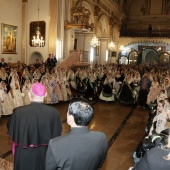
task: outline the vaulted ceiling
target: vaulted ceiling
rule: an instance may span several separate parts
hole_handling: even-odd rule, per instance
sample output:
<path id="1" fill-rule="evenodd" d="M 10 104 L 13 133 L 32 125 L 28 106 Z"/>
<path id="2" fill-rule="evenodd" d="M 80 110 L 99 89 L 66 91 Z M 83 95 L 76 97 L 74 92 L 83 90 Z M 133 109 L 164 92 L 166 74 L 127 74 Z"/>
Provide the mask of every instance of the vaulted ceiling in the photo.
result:
<path id="1" fill-rule="evenodd" d="M 170 0 L 122 0 L 120 3 L 126 15 L 126 18 L 124 22 L 125 26 L 132 29 L 146 29 L 150 23 L 151 24 L 152 24 L 154 29 L 160 29 L 165 30 L 169 29 L 170 17 Z"/>

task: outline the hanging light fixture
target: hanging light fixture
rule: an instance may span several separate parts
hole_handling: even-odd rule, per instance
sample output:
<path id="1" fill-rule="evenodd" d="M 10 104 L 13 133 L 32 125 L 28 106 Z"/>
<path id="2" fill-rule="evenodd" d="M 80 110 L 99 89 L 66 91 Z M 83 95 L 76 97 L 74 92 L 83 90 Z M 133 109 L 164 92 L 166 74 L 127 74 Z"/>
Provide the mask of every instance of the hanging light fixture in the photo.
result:
<path id="1" fill-rule="evenodd" d="M 90 42 L 90 45 L 95 48 L 95 47 L 100 45 L 100 42 L 96 36 L 94 36 Z"/>
<path id="2" fill-rule="evenodd" d="M 109 50 L 114 51 L 115 49 L 115 43 L 112 41 L 111 41 L 108 46 Z"/>
<path id="3" fill-rule="evenodd" d="M 45 44 L 45 40 L 44 42 L 43 37 L 41 37 L 41 31 L 40 33 L 41 29 L 39 25 L 39 9 L 40 11 L 39 6 L 39 0 L 38 2 L 38 25 L 36 29 L 36 36 L 33 36 L 32 42 L 32 46 L 35 47 L 43 47 Z"/>
<path id="4" fill-rule="evenodd" d="M 119 49 L 121 50 L 119 51 L 123 51 L 125 47 L 122 45 L 121 45 Z"/>
<path id="5" fill-rule="evenodd" d="M 110 37 L 111 37 L 111 41 L 108 45 L 108 49 L 111 51 L 115 51 L 115 46 L 116 46 L 114 42 L 113 41 L 113 28 L 111 28 L 111 32 Z"/>

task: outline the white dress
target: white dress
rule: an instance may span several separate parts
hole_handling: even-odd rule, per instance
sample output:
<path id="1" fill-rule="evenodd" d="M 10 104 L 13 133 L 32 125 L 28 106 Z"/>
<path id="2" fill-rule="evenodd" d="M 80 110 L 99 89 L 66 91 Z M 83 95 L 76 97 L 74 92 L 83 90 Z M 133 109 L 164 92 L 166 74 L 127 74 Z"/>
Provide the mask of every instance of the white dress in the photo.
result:
<path id="1" fill-rule="evenodd" d="M 151 85 L 149 93 L 147 97 L 147 104 L 150 104 L 150 102 L 155 101 L 157 98 L 158 93 L 158 89 L 159 83 L 157 82 L 152 82 L 152 85 Z"/>
<path id="2" fill-rule="evenodd" d="M 12 92 L 13 96 L 12 97 L 14 105 L 14 108 L 21 106 L 23 106 L 23 98 L 21 94 L 20 87 L 18 80 L 16 81 L 13 80 L 13 77 L 10 85 Z"/>
<path id="3" fill-rule="evenodd" d="M 104 87 L 101 93 L 100 94 L 99 98 L 102 100 L 107 101 L 114 101 L 115 99 L 113 91 L 113 87 L 112 87 L 114 79 L 110 78 L 106 78 L 104 82 Z"/>
<path id="4" fill-rule="evenodd" d="M 24 93 L 23 99 L 24 105 L 32 104 L 31 103 L 28 95 L 28 91 L 29 92 L 31 88 L 31 84 L 24 84 L 23 88 L 22 89 L 22 93 Z"/>
<path id="5" fill-rule="evenodd" d="M 150 130 L 149 135 L 152 135 L 152 131 L 154 128 L 154 124 L 156 121 L 156 130 L 155 128 L 156 133 L 160 134 L 159 133 L 163 130 L 166 129 L 167 117 L 166 111 L 164 111 L 161 113 L 156 115 L 153 120 L 152 126 Z"/>
<path id="6" fill-rule="evenodd" d="M 52 90 L 53 90 L 52 86 L 50 86 L 46 77 L 44 75 L 41 80 L 41 82 L 46 88 L 47 95 L 46 96 L 44 100 L 46 104 L 52 104 Z"/>
<path id="7" fill-rule="evenodd" d="M 11 115 L 13 112 L 14 107 L 13 103 L 10 93 L 11 92 L 7 93 L 7 89 L 2 89 L 4 88 L 0 89 L 0 97 L 1 103 L 2 115 Z"/>
<path id="8" fill-rule="evenodd" d="M 60 79 L 61 91 L 63 97 L 63 101 L 67 101 L 68 99 L 67 92 L 66 85 L 68 85 L 68 84 L 65 77 L 64 78 L 63 76 L 61 81 Z"/>

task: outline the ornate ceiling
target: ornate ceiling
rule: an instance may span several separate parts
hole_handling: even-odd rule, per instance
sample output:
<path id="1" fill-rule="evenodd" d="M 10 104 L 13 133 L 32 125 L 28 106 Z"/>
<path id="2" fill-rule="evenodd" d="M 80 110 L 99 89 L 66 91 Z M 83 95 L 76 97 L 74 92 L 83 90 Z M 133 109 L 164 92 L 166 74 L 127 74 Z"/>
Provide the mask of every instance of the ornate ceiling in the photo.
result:
<path id="1" fill-rule="evenodd" d="M 126 18 L 124 22 L 125 26 L 131 29 L 147 29 L 148 25 L 151 24 L 152 24 L 153 28 L 156 29 L 169 30 L 170 16 L 170 0 L 122 0 L 121 5 L 123 9 L 126 14 Z"/>

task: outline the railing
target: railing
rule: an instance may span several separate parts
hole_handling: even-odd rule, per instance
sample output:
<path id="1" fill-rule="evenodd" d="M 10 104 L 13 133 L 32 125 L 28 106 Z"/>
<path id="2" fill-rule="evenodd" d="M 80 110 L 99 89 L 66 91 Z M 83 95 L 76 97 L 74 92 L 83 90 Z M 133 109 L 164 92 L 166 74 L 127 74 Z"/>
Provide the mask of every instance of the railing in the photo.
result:
<path id="1" fill-rule="evenodd" d="M 62 59 L 61 63 L 58 64 L 58 67 L 65 68 L 71 67 L 73 65 L 80 62 L 80 51 L 74 51 L 72 52 L 71 52 L 69 56 L 63 60 Z"/>
<path id="2" fill-rule="evenodd" d="M 154 30 L 151 32 L 146 31 L 148 30 L 120 30 L 120 37 L 164 37 L 169 38 L 170 36 L 170 30 L 162 30 L 164 31 L 158 30 Z"/>

